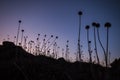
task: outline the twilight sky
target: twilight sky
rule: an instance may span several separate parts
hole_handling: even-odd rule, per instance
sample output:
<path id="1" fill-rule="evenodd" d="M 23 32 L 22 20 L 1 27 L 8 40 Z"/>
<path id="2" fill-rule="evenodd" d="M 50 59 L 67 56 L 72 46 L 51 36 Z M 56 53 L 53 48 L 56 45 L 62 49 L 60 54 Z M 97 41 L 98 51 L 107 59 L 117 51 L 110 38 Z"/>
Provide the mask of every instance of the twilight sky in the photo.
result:
<path id="1" fill-rule="evenodd" d="M 100 23 L 101 27 L 100 28 L 100 36 L 102 41 L 104 45 L 105 48 L 106 46 L 106 29 L 104 28 L 104 24 L 109 21 L 112 25 L 110 29 L 110 35 L 109 40 L 110 38 L 109 44 L 109 48 L 111 53 L 112 59 L 120 57 L 120 35 L 119 37 L 120 31 L 120 1 L 118 0 L 0 0 L 0 43 L 2 43 L 3 39 L 7 39 L 7 35 L 10 35 L 10 40 L 13 41 L 13 37 L 16 36 L 18 25 L 18 20 L 22 20 L 21 26 L 22 27 L 20 28 L 25 30 L 24 36 L 25 35 L 29 36 L 29 40 L 34 40 L 35 42 L 38 33 L 42 34 L 40 35 L 42 41 L 44 35 L 46 34 L 49 38 L 50 35 L 58 36 L 60 38 L 56 41 L 60 47 L 60 52 L 63 47 L 65 50 L 66 41 L 69 40 L 69 50 L 71 55 L 74 56 L 73 54 L 76 53 L 77 47 L 78 31 L 79 19 L 78 15 L 78 11 L 83 11 L 82 20 L 81 44 L 83 45 L 83 48 L 82 48 L 85 59 L 88 55 L 87 47 L 86 34 L 85 26 L 90 24 L 90 40 L 92 41 L 92 45 L 91 47 L 93 51 L 93 55 L 95 55 L 94 49 L 93 34 L 93 28 L 91 25 L 92 21 Z M 103 53 L 99 43 L 97 43 L 99 47 L 99 55 L 101 59 L 102 61 L 103 59 Z"/>

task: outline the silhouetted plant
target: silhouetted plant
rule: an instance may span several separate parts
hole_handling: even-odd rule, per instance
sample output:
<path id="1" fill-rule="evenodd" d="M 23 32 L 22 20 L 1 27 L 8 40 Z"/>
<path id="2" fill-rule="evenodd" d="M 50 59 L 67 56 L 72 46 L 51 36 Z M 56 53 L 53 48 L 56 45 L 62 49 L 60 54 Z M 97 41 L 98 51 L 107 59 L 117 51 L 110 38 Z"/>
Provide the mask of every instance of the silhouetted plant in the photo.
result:
<path id="1" fill-rule="evenodd" d="M 98 53 L 97 49 L 96 36 L 96 30 L 95 26 L 96 28 L 96 23 L 94 22 L 93 21 L 92 25 L 94 28 L 94 42 L 95 50 L 97 61 L 98 64 L 100 64 Z"/>
<path id="2" fill-rule="evenodd" d="M 107 64 L 109 64 L 112 62 L 110 61 L 111 57 L 111 52 L 109 51 L 108 57 L 109 55 L 108 59 L 109 63 Z"/>
<path id="3" fill-rule="evenodd" d="M 81 54 L 81 46 L 80 41 L 81 29 L 81 17 L 83 13 L 81 12 L 83 11 L 79 11 L 78 13 L 79 17 L 79 26 L 78 39 L 78 47 L 77 56 L 78 60 L 77 58 L 78 61 L 82 61 L 81 56 L 82 52 Z"/>
<path id="4" fill-rule="evenodd" d="M 58 38 L 58 36 L 56 36 L 52 43 L 47 47 L 47 50 L 53 45 Z"/>
<path id="5" fill-rule="evenodd" d="M 59 55 L 58 57 L 59 53 L 59 50 L 60 48 L 57 44 L 57 52 L 56 50 L 55 58 L 58 59 Z"/>
<path id="6" fill-rule="evenodd" d="M 57 44 L 55 41 L 53 44 L 53 48 L 52 57 L 55 58 L 56 56 Z"/>
<path id="7" fill-rule="evenodd" d="M 9 37 L 11 36 L 7 35 L 7 39 L 9 42 L 10 38 Z"/>
<path id="8" fill-rule="evenodd" d="M 28 36 L 24 36 L 24 43 L 23 47 L 26 51 L 27 47 L 27 45 L 26 47 L 27 43 L 27 40 Z"/>
<path id="9" fill-rule="evenodd" d="M 24 31 L 22 28 L 21 33 L 22 31 L 21 40 L 21 47 L 22 45 L 23 39 L 23 35 Z"/>
<path id="10" fill-rule="evenodd" d="M 45 44 L 46 40 L 46 36 L 47 36 L 45 33 L 44 38 L 42 44 L 41 51 L 43 54 L 44 56 L 45 54 L 45 49 L 46 45 L 45 47 L 46 42 Z"/>
<path id="11" fill-rule="evenodd" d="M 53 35 L 51 35 L 50 38 L 47 39 L 45 43 L 45 45 L 46 47 L 50 45 L 47 43 L 51 43 L 49 42 L 52 37 L 53 39 Z M 46 50 L 44 51 L 48 51 L 48 50 L 47 47 Z M 47 44 L 48 44 L 49 45 L 47 45 Z"/>
<path id="12" fill-rule="evenodd" d="M 50 51 L 52 49 L 47 50 L 47 55 L 50 56 Z"/>
<path id="13" fill-rule="evenodd" d="M 28 52 L 32 53 L 32 47 L 34 43 L 34 41 L 30 40 L 28 43 Z"/>
<path id="14" fill-rule="evenodd" d="M 13 41 L 15 45 L 16 40 L 16 36 L 14 36 L 14 40 Z"/>
<path id="15" fill-rule="evenodd" d="M 40 34 L 38 34 L 38 36 L 36 40 L 37 40 L 36 44 L 37 42 L 36 49 L 36 55 L 40 54 L 40 41 L 39 37 L 40 39 Z"/>
<path id="16" fill-rule="evenodd" d="M 99 31 L 100 25 L 99 23 L 96 23 L 97 33 L 98 40 L 102 49 L 104 53 L 104 57 L 106 57 L 105 48 L 104 48 L 102 43 L 100 39 Z M 106 60 L 105 59 L 105 61 L 106 61 Z"/>
<path id="17" fill-rule="evenodd" d="M 16 46 L 18 43 L 19 37 L 20 25 L 22 21 L 21 20 L 17 21 L 19 22 L 18 28 L 16 41 Z"/>
<path id="18" fill-rule="evenodd" d="M 56 39 L 58 39 L 58 36 L 56 36 Z"/>
<path id="19" fill-rule="evenodd" d="M 67 40 L 66 49 L 65 57 L 68 62 L 69 60 L 69 47 L 68 43 L 69 45 L 69 40 Z"/>
<path id="20" fill-rule="evenodd" d="M 62 47 L 62 56 L 64 59 L 64 49 Z"/>
<path id="21" fill-rule="evenodd" d="M 38 34 L 38 38 L 40 35 L 41 34 Z"/>
<path id="22" fill-rule="evenodd" d="M 92 63 L 92 55 L 91 57 L 92 53 L 91 55 L 92 51 L 91 53 L 91 46 L 90 48 L 91 41 L 89 39 L 89 30 L 90 26 L 88 24 L 85 28 L 87 31 L 87 38 L 88 46 L 89 58 L 89 62 Z"/>
<path id="23" fill-rule="evenodd" d="M 106 50 L 106 67 L 108 67 L 108 56 L 109 52 L 108 54 L 109 46 L 109 28 L 111 27 L 111 23 L 107 22 L 106 22 L 104 26 L 107 28 L 107 37 Z"/>

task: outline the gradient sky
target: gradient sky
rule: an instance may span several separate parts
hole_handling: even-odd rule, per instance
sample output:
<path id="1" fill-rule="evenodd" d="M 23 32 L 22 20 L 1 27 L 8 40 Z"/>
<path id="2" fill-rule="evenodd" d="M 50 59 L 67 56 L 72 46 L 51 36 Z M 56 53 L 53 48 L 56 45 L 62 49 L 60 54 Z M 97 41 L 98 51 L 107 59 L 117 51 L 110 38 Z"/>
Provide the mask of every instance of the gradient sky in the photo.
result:
<path id="1" fill-rule="evenodd" d="M 112 58 L 112 60 L 116 58 L 120 57 L 120 31 L 120 1 L 118 0 L 0 0 L 0 43 L 2 43 L 3 39 L 7 39 L 7 35 L 10 35 L 10 40 L 14 41 L 13 40 L 13 37 L 16 36 L 18 25 L 18 21 L 19 19 L 22 20 L 21 29 L 24 29 L 25 31 L 25 35 L 27 35 L 29 36 L 29 40 L 35 40 L 37 36 L 38 32 L 39 33 L 41 34 L 41 38 L 43 38 L 44 33 L 45 34 L 48 36 L 52 35 L 60 37 L 59 38 L 57 41 L 57 42 L 60 47 L 60 49 L 65 48 L 66 42 L 68 40 L 70 41 L 69 45 L 71 55 L 72 54 L 76 53 L 77 48 L 78 30 L 78 26 L 79 24 L 78 19 L 79 19 L 78 15 L 78 11 L 83 11 L 82 20 L 82 26 L 81 39 L 81 43 L 83 46 L 82 51 L 83 49 L 83 54 L 84 54 L 86 58 L 88 54 L 87 49 L 86 32 L 85 27 L 86 25 L 90 25 L 90 39 L 92 42 L 92 49 L 94 49 L 93 43 L 93 29 L 91 25 L 92 21 L 99 22 L 101 26 L 100 29 L 100 33 L 101 39 L 105 47 L 106 41 L 106 28 L 105 30 L 104 25 L 106 22 L 110 22 L 112 25 L 110 29 L 110 37 L 109 46 Z M 101 47 L 99 47 L 99 55 L 101 59 L 102 61 L 103 59 L 103 53 Z M 93 51 L 93 55 L 95 54 Z M 100 46 L 99 43 L 98 46 Z"/>

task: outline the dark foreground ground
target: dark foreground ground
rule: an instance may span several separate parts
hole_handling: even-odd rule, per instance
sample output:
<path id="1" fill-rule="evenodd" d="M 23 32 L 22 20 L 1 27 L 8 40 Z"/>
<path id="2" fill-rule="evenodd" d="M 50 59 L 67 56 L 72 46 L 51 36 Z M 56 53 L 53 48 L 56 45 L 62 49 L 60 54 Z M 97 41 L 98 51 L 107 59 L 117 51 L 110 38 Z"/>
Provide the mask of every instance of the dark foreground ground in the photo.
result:
<path id="1" fill-rule="evenodd" d="M 59 58 L 58 60 L 48 57 L 40 55 L 41 56 L 35 56 L 30 54 L 25 51 L 20 47 L 14 45 L 13 43 L 9 42 L 4 42 L 3 45 L 0 45 L 0 80 L 120 80 L 120 59 L 116 59 L 112 64 L 111 62 L 111 67 L 109 68 L 102 67 L 101 65 L 93 64 L 82 62 L 73 62 L 75 63 L 66 62 L 63 58 Z"/>

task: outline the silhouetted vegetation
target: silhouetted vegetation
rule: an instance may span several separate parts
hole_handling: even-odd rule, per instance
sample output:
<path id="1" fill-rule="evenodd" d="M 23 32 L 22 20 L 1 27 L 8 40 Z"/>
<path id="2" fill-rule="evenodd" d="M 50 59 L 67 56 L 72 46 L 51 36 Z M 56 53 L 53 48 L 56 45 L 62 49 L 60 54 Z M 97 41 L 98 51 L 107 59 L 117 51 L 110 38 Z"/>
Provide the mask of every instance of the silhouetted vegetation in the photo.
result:
<path id="1" fill-rule="evenodd" d="M 79 18 L 79 26 L 78 31 L 79 29 L 78 34 L 78 42 L 77 46 L 78 48 L 76 56 L 76 61 L 82 61 L 82 57 L 80 56 L 82 56 L 81 43 L 81 16 L 83 15 L 82 11 L 80 11 L 78 12 Z"/>
<path id="2" fill-rule="evenodd" d="M 94 49 L 95 51 L 98 64 L 100 64 L 100 60 L 99 59 L 97 47 L 96 38 L 96 23 L 94 22 L 93 21 L 92 25 L 94 28 L 94 44 L 95 48 Z"/>
<path id="3" fill-rule="evenodd" d="M 89 58 L 89 62 L 92 63 L 92 54 L 91 45 L 91 41 L 89 39 L 89 30 L 90 26 L 88 24 L 85 28 L 87 31 L 87 38 L 88 48 Z"/>
<path id="4" fill-rule="evenodd" d="M 8 79 L 13 80 L 120 80 L 120 59 L 116 59 L 112 64 L 111 62 L 111 67 L 109 68 L 107 68 L 97 64 L 82 62 L 78 62 L 78 61 L 71 63 L 73 62 L 68 62 L 63 59 L 65 58 L 53 59 L 53 58 L 42 55 L 38 55 L 36 56 L 31 54 L 27 52 L 19 46 L 15 46 L 14 43 L 6 41 L 2 43 L 4 44 L 2 45 L 0 45 L 0 69 L 1 79 L 8 80 Z M 92 71 L 91 73 L 91 69 L 92 67 Z"/>
<path id="5" fill-rule="evenodd" d="M 95 58 L 97 58 L 97 64 L 94 64 L 92 55 L 93 49 L 92 51 L 91 45 L 92 41 L 89 39 L 92 37 L 88 36 L 92 33 L 89 33 L 90 27 L 88 24 L 85 28 L 87 31 L 87 36 L 86 34 L 87 40 L 89 57 L 89 61 L 88 62 L 84 62 L 84 61 L 82 58 L 82 52 L 81 37 L 80 39 L 81 33 L 81 16 L 83 15 L 82 11 L 80 11 L 78 12 L 79 18 L 79 24 L 78 41 L 76 55 L 76 61 L 74 62 L 72 62 L 70 58 L 69 45 L 69 40 L 66 41 L 65 49 L 62 48 L 62 53 L 61 51 L 62 57 L 59 57 L 59 47 L 56 41 L 58 38 L 58 36 L 55 36 L 55 38 L 52 34 L 49 38 L 49 36 L 45 34 L 41 40 L 40 39 L 41 35 L 39 34 L 37 34 L 36 41 L 31 40 L 27 40 L 29 36 L 24 36 L 24 29 L 21 29 L 20 28 L 21 20 L 18 21 L 19 24 L 18 25 L 17 36 L 14 36 L 14 38 L 13 42 L 10 42 L 9 34 L 7 37 L 7 41 L 4 40 L 3 44 L 1 45 L 0 46 L 0 71 L 2 75 L 1 79 L 8 79 L 8 78 L 12 80 L 120 80 L 120 59 L 116 59 L 110 66 L 109 49 L 109 28 L 111 27 L 111 23 L 107 22 L 104 25 L 105 28 L 106 26 L 106 50 L 104 47 L 102 43 L 99 30 L 100 26 L 100 24 L 95 22 L 92 23 L 92 25 L 94 29 L 94 35 L 93 33 L 94 39 L 94 46 L 95 54 L 96 54 Z M 104 54 L 104 58 L 105 66 L 101 65 L 98 53 L 98 48 L 97 42 L 99 42 Z M 21 42 L 19 39 L 19 34 L 20 30 L 21 30 Z M 95 39 L 98 38 L 98 41 Z"/>

